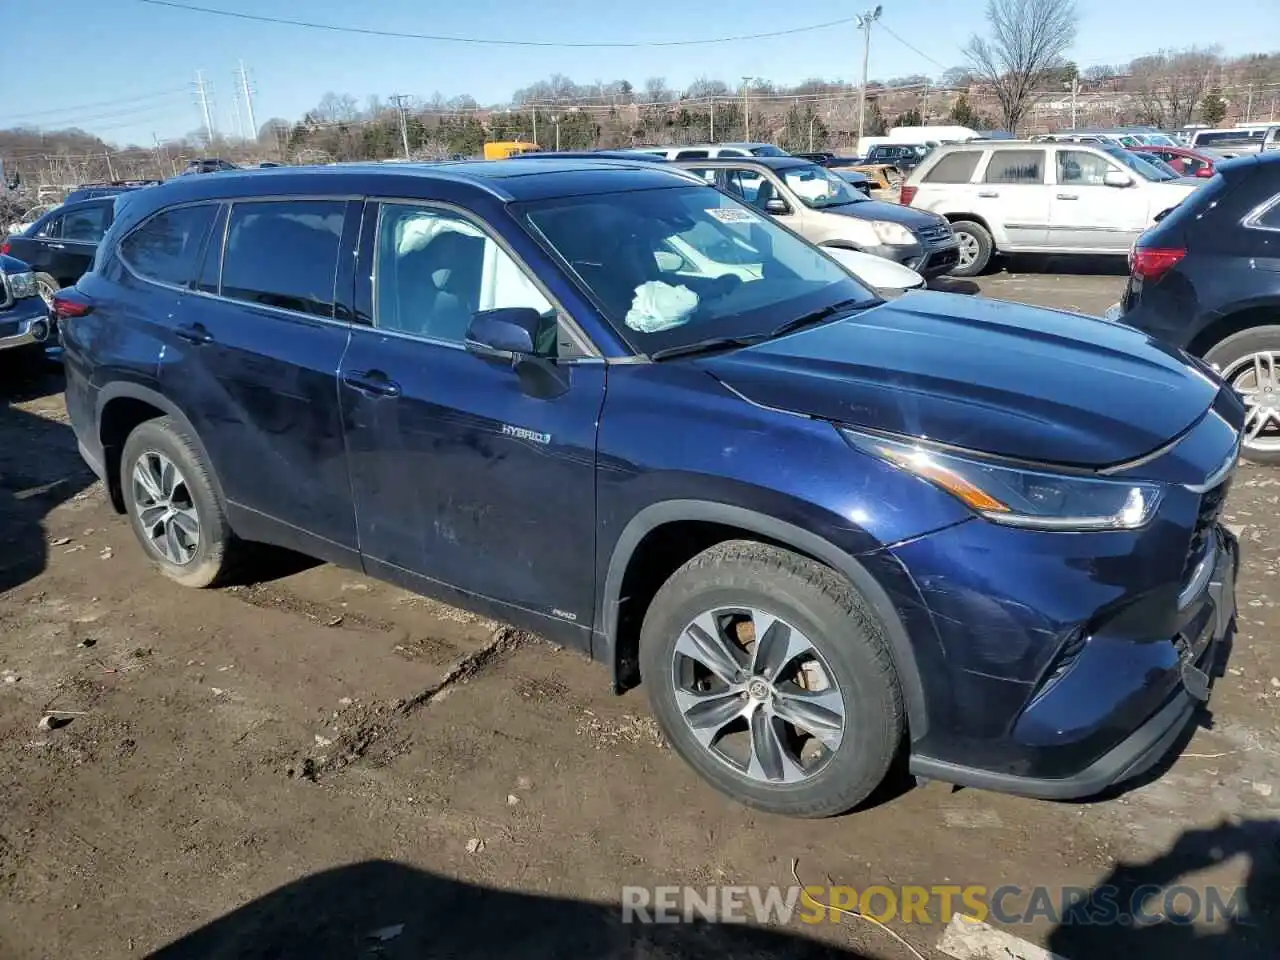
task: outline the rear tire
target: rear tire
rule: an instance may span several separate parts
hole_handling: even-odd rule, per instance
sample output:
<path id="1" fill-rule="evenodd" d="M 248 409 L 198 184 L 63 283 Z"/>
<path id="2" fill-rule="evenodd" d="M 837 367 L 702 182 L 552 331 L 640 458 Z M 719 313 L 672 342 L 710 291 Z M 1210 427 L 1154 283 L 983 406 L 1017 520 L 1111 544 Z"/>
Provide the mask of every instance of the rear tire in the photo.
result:
<path id="1" fill-rule="evenodd" d="M 903 698 L 882 627 L 866 602 L 844 578 L 819 563 L 780 548 L 749 541 L 729 541 L 704 551 L 675 572 L 659 590 L 646 614 L 639 641 L 642 678 L 658 722 L 675 750 L 714 787 L 747 806 L 783 815 L 814 818 L 843 813 L 866 799 L 886 777 L 904 734 Z"/>
<path id="2" fill-rule="evenodd" d="M 976 221 L 958 220 L 951 224 L 953 232 L 961 244 L 961 260 L 950 272 L 950 276 L 963 277 L 978 276 L 987 269 L 995 251 L 993 240 L 989 231 Z"/>
<path id="3" fill-rule="evenodd" d="M 1252 462 L 1268 466 L 1280 465 L 1280 326 L 1275 324 L 1250 328 L 1228 337 L 1207 351 L 1203 359 L 1217 368 L 1223 376 L 1244 399 L 1248 412 L 1243 432 L 1242 454 Z"/>
<path id="4" fill-rule="evenodd" d="M 56 279 L 49 275 L 44 273 L 36 273 L 34 278 L 38 294 L 45 303 L 48 308 L 52 311 L 53 307 L 53 296 L 62 288 Z"/>
<path id="5" fill-rule="evenodd" d="M 166 576 L 185 586 L 201 588 L 215 585 L 229 570 L 236 542 L 226 518 L 225 511 L 193 438 L 173 418 L 164 417 L 140 423 L 127 438 L 121 458 L 120 479 L 123 498 L 132 527 L 151 563 Z"/>

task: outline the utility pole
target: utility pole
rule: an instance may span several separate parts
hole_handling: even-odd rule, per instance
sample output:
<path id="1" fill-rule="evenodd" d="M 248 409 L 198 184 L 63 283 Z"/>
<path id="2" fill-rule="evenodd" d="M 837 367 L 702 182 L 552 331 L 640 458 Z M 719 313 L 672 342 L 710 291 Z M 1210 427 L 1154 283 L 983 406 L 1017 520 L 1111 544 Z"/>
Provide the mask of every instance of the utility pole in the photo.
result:
<path id="1" fill-rule="evenodd" d="M 537 127 L 538 109 L 536 104 L 534 104 L 532 112 L 532 141 L 534 145 L 538 145 Z"/>
<path id="2" fill-rule="evenodd" d="M 1247 100 L 1244 122 L 1248 123 L 1251 119 L 1253 98 L 1253 91 L 1254 85 L 1251 81 L 1248 85 Z"/>
<path id="3" fill-rule="evenodd" d="M 157 134 L 153 132 L 153 138 L 156 148 L 156 157 L 157 167 L 160 179 L 165 179 L 165 175 L 163 163 L 164 153 L 163 148 Z"/>
<path id="4" fill-rule="evenodd" d="M 873 23 L 880 18 L 882 11 L 882 5 L 877 5 L 874 9 L 858 16 L 857 25 L 864 33 L 864 53 L 862 69 L 862 80 L 859 94 L 858 143 L 857 149 L 861 150 L 861 143 L 864 137 L 865 127 L 865 107 L 868 78 L 871 31 Z"/>
<path id="5" fill-rule="evenodd" d="M 715 99 L 713 95 L 710 100 L 710 142 L 715 143 Z"/>
<path id="6" fill-rule="evenodd" d="M 403 94 L 393 94 L 390 98 L 397 108 L 404 155 L 406 159 L 410 159 L 410 152 L 407 129 L 407 117 L 404 102 L 406 98 Z"/>
<path id="7" fill-rule="evenodd" d="M 743 87 L 744 131 L 744 140 L 750 142 L 749 108 L 749 88 L 750 82 L 755 78 L 748 76 L 742 77 Z"/>
<path id="8" fill-rule="evenodd" d="M 250 84 L 247 71 L 242 59 L 238 70 L 241 91 L 244 99 L 251 138 L 256 139 L 258 134 L 254 111 Z"/>
<path id="9" fill-rule="evenodd" d="M 561 148 L 560 129 L 560 115 L 557 113 L 551 113 L 550 119 L 554 127 L 555 139 L 555 151 L 559 152 Z"/>
<path id="10" fill-rule="evenodd" d="M 208 92 L 202 70 L 197 70 L 195 83 L 197 99 L 201 109 L 206 137 L 206 144 L 211 146 L 213 141 L 213 124 L 210 111 Z"/>
<path id="11" fill-rule="evenodd" d="M 240 109 L 239 98 L 233 98 L 233 116 L 237 138 L 242 141 L 244 140 L 244 129 Z"/>
<path id="12" fill-rule="evenodd" d="M 105 158 L 110 181 L 116 181 L 115 173 L 112 164 L 110 152 L 105 152 L 104 155 Z"/>
<path id="13" fill-rule="evenodd" d="M 1072 78 L 1071 85 L 1071 103 L 1070 107 L 1071 113 L 1071 129 L 1074 131 L 1077 127 L 1077 100 L 1079 89 L 1079 81 L 1078 76 Z"/>

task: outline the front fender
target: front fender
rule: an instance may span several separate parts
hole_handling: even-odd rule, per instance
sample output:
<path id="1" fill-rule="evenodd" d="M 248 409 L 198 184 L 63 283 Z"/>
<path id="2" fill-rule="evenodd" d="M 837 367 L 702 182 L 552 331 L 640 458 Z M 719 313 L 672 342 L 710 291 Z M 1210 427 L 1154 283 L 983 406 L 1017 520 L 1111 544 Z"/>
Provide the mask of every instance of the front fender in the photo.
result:
<path id="1" fill-rule="evenodd" d="M 618 661 L 616 647 L 622 581 L 634 552 L 647 535 L 664 525 L 686 521 L 710 522 L 736 528 L 788 547 L 819 560 L 843 574 L 865 598 L 885 628 L 907 711 L 913 741 L 928 731 L 928 713 L 918 654 L 923 651 L 926 657 L 942 654 L 926 616 L 915 626 L 917 643 L 915 647 L 893 600 L 869 567 L 874 565 L 880 578 L 892 580 L 900 604 L 923 611 L 918 594 L 906 571 L 886 550 L 855 557 L 815 534 L 793 524 L 742 507 L 711 501 L 683 499 L 655 503 L 638 512 L 624 527 L 611 552 L 596 612 L 596 636 L 617 682 Z"/>

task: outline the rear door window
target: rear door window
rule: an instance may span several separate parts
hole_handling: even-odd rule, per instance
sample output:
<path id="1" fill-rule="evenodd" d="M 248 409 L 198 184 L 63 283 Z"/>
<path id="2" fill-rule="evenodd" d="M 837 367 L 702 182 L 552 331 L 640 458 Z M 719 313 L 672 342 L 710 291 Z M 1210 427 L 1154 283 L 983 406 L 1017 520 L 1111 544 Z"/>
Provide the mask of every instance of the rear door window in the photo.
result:
<path id="1" fill-rule="evenodd" d="M 73 242 L 92 243 L 96 244 L 104 235 L 110 222 L 110 205 L 104 203 L 67 212 L 63 217 L 62 239 Z"/>
<path id="2" fill-rule="evenodd" d="M 148 280 L 177 285 L 186 285 L 194 278 L 197 262 L 205 237 L 217 211 L 217 205 L 212 203 L 171 208 L 152 217 L 125 237 L 120 243 L 120 256 L 133 272 Z"/>
<path id="3" fill-rule="evenodd" d="M 235 202 L 230 213 L 221 279 L 221 296 L 320 317 L 332 317 L 338 255 L 345 214 L 345 202 L 334 200 L 295 200 Z"/>
<path id="4" fill-rule="evenodd" d="M 923 178 L 923 182 L 951 184 L 969 183 L 982 155 L 982 151 L 960 151 L 942 156 Z"/>
<path id="5" fill-rule="evenodd" d="M 691 150 L 682 150 L 678 152 L 675 158 L 677 160 L 687 160 L 708 159 L 710 155 L 709 151 L 705 149 L 695 149 Z"/>
<path id="6" fill-rule="evenodd" d="M 1044 164 L 1045 150 L 998 150 L 993 152 L 985 173 L 984 182 L 991 184 L 1042 184 L 1044 180 Z"/>

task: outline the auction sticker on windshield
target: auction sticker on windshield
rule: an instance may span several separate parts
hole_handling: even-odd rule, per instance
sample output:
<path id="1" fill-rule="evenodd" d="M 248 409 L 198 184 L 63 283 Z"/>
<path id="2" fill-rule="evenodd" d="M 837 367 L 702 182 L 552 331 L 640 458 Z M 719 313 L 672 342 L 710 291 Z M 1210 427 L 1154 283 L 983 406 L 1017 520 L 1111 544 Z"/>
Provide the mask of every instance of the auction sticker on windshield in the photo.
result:
<path id="1" fill-rule="evenodd" d="M 723 223 L 752 223 L 759 222 L 759 218 L 750 212 L 742 209 L 729 207 L 720 207 L 705 210 L 709 215 Z"/>

